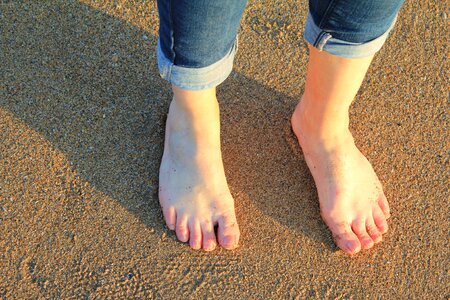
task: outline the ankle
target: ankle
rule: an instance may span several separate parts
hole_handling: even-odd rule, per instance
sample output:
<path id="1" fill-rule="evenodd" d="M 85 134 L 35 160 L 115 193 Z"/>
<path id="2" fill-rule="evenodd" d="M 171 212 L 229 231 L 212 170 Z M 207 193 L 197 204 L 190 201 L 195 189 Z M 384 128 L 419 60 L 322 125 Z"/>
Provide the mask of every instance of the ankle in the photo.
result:
<path id="1" fill-rule="evenodd" d="M 185 90 L 173 86 L 174 95 L 169 110 L 169 115 L 174 123 L 179 123 L 182 127 L 185 124 L 193 125 L 197 123 L 201 124 L 207 122 L 211 122 L 219 117 L 219 105 L 216 96 L 215 88 L 204 90 L 195 91 Z"/>
<path id="2" fill-rule="evenodd" d="M 211 99 L 202 99 L 195 98 L 179 100 L 175 95 L 170 105 L 167 120 L 168 129 L 179 131 L 184 131 L 188 129 L 194 132 L 208 131 L 210 129 L 214 129 L 220 125 L 220 115 L 218 102 L 215 98 Z"/>
<path id="3" fill-rule="evenodd" d="M 178 161 L 186 160 L 194 163 L 197 161 L 203 161 L 205 156 L 214 156 L 220 147 L 220 120 L 219 107 L 214 93 L 208 91 L 174 91 L 174 97 L 170 105 L 166 125 L 166 144 L 167 148 Z"/>
<path id="4" fill-rule="evenodd" d="M 176 102 L 179 107 L 183 107 L 187 111 L 197 111 L 204 106 L 215 105 L 217 104 L 216 91 L 215 87 L 205 90 L 184 90 L 179 88 L 175 86 L 172 86 L 173 94 L 174 96 L 172 101 Z"/>
<path id="5" fill-rule="evenodd" d="M 328 146 L 345 141 L 351 136 L 349 129 L 348 130 L 349 122 L 348 109 L 344 107 L 328 107 L 320 106 L 319 103 L 307 98 L 303 95 L 292 116 L 291 121 L 293 130 L 299 139 L 300 143 L 317 144 Z"/>

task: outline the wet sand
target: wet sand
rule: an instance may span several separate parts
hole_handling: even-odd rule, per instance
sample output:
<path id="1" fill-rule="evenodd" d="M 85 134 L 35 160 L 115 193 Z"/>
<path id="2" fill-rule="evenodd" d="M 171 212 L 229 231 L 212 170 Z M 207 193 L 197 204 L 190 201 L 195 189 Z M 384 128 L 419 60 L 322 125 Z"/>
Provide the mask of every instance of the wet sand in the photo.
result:
<path id="1" fill-rule="evenodd" d="M 444 1 L 409 1 L 401 10 L 399 20 L 384 48 L 377 54 L 351 111 L 352 128 L 358 145 L 372 163 L 384 186 L 393 211 L 383 243 L 354 257 L 347 256 L 334 246 L 329 232 L 321 220 L 314 183 L 289 125 L 289 117 L 303 89 L 308 51 L 302 39 L 307 1 L 265 1 L 250 1 L 241 26 L 239 49 L 234 72 L 218 90 L 221 105 L 223 152 L 227 177 L 235 200 L 242 233 L 240 249 L 230 252 L 218 249 L 211 253 L 192 250 L 165 227 L 157 198 L 159 160 L 162 154 L 165 117 L 171 97 L 169 85 L 160 78 L 154 65 L 158 20 L 154 1 L 61 1 L 1 2 L 0 10 L 0 299 L 447 299 L 449 295 L 449 205 L 448 62 L 448 12 Z"/>

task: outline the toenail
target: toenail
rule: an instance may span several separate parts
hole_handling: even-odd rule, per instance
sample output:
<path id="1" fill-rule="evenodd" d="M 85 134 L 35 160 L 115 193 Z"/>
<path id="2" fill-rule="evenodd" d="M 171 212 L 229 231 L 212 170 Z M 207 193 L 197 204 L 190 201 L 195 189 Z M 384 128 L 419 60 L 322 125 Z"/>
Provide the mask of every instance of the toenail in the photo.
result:
<path id="1" fill-rule="evenodd" d="M 233 237 L 231 237 L 227 236 L 229 237 L 224 237 L 223 242 L 224 245 L 232 246 L 234 242 L 233 239 L 234 241 Z"/>
<path id="2" fill-rule="evenodd" d="M 181 240 L 182 242 L 186 242 L 188 240 L 188 236 L 186 232 L 181 232 L 183 233 L 179 233 L 178 237 L 180 241 Z"/>
<path id="3" fill-rule="evenodd" d="M 345 243 L 345 245 L 347 249 L 348 250 L 349 250 L 352 255 L 354 253 L 357 252 L 358 247 L 356 246 L 354 242 L 350 241 L 349 241 Z"/>
<path id="4" fill-rule="evenodd" d="M 216 245 L 213 243 L 208 245 L 205 247 L 206 252 L 207 251 L 211 251 L 214 250 L 214 249 Z"/>
<path id="5" fill-rule="evenodd" d="M 369 247 L 369 248 L 373 246 L 373 241 L 368 239 L 366 240 L 364 240 L 364 245 L 365 247 Z"/>

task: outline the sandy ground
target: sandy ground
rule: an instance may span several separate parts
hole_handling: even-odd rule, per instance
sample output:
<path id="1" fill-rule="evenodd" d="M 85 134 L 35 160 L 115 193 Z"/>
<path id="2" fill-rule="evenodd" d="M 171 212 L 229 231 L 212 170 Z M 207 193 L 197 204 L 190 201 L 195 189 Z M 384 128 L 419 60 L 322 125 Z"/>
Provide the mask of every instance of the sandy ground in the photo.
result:
<path id="1" fill-rule="evenodd" d="M 163 148 L 163 127 L 170 98 L 169 86 L 157 74 L 154 51 L 158 29 L 157 13 L 154 1 L 0 1 L 0 299 L 420 299 L 449 299 L 449 115 L 447 47 L 449 34 L 446 1 L 409 1 L 401 10 L 399 21 L 386 45 L 377 56 L 351 110 L 353 131 L 358 144 L 373 164 L 383 183 L 392 208 L 389 231 L 381 245 L 351 258 L 337 250 L 326 227 L 320 218 L 315 187 L 289 125 L 289 117 L 303 89 L 307 50 L 301 37 L 306 13 L 306 1 L 250 1 L 241 28 L 239 53 L 233 74 L 219 89 L 222 113 L 223 151 L 227 176 L 236 202 L 238 218 L 242 229 L 242 243 L 238 250 L 230 252 L 219 249 L 209 254 L 192 250 L 185 244 L 177 242 L 174 234 L 165 228 L 157 201 L 158 167 Z"/>

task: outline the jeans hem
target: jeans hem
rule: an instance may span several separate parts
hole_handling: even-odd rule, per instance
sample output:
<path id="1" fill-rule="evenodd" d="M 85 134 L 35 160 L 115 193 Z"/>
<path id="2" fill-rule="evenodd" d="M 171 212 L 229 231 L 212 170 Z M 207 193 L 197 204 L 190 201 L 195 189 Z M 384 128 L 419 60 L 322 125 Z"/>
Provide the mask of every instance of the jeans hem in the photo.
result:
<path id="1" fill-rule="evenodd" d="M 359 43 L 350 42 L 339 39 L 333 37 L 332 34 L 321 29 L 316 25 L 310 13 L 308 13 L 304 34 L 304 38 L 307 42 L 320 51 L 324 51 L 334 55 L 349 58 L 360 58 L 373 55 L 381 49 L 385 42 L 396 21 L 397 17 L 396 17 L 387 31 L 380 36 L 367 42 Z"/>
<path id="2" fill-rule="evenodd" d="M 157 59 L 158 69 L 161 77 L 179 88 L 189 90 L 199 90 L 208 89 L 217 86 L 221 83 L 228 77 L 232 70 L 235 55 L 237 51 L 237 38 L 229 52 L 222 58 L 218 61 L 208 66 L 199 68 L 186 67 L 175 65 L 170 59 L 166 57 L 161 48 L 159 39 L 157 46 Z"/>

